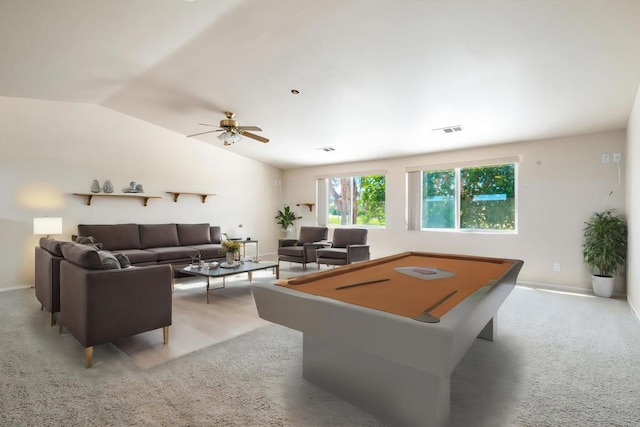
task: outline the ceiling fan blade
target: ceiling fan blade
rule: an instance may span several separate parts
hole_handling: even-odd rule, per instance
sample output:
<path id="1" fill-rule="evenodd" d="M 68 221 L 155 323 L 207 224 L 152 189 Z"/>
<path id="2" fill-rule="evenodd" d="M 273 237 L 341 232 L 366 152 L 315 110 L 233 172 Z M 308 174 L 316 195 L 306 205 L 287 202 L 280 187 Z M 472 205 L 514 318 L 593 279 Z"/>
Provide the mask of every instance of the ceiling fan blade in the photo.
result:
<path id="1" fill-rule="evenodd" d="M 216 129 L 218 130 L 214 130 L 202 132 L 194 134 L 188 135 L 186 136 L 189 137 L 193 137 L 205 134 L 216 132 L 221 130 L 223 129 Z"/>
<path id="2" fill-rule="evenodd" d="M 199 123 L 199 125 L 208 126 L 215 127 L 219 127 L 219 125 L 208 124 L 204 123 Z"/>
<path id="3" fill-rule="evenodd" d="M 238 129 L 241 130 L 258 131 L 262 131 L 262 129 L 258 127 L 254 126 L 239 126 Z"/>
<path id="4" fill-rule="evenodd" d="M 243 131 L 241 129 L 240 134 L 242 135 L 253 139 L 264 143 L 268 143 L 269 141 L 269 139 L 249 132 Z"/>

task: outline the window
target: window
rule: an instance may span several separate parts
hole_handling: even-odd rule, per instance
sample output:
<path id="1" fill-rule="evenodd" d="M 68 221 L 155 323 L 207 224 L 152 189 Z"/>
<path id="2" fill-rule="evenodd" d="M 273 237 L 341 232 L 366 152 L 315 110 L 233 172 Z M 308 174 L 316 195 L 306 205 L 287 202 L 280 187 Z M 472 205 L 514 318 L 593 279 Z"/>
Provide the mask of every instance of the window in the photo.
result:
<path id="1" fill-rule="evenodd" d="M 442 229 L 465 230 L 516 231 L 516 162 L 498 164 L 441 169 L 437 168 L 409 172 L 409 181 L 420 178 L 419 185 L 410 185 L 409 204 L 416 203 L 417 195 L 410 188 L 419 189 L 420 199 L 420 215 L 409 215 L 409 229 Z"/>
<path id="2" fill-rule="evenodd" d="M 318 180 L 318 205 L 326 214 L 326 218 L 319 212 L 319 223 L 324 223 L 335 226 L 351 226 L 356 225 L 361 226 L 380 227 L 385 225 L 385 202 L 386 180 L 384 174 L 371 174 L 360 176 L 345 176 L 331 177 Z"/>

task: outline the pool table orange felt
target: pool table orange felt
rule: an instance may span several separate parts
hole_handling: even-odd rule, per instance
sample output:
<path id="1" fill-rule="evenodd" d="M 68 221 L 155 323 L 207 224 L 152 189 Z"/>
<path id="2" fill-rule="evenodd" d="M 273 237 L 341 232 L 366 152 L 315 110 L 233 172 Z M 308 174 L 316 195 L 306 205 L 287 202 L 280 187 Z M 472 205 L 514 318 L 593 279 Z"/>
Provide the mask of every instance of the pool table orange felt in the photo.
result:
<path id="1" fill-rule="evenodd" d="M 277 283 L 291 289 L 408 317 L 416 317 L 421 315 L 425 309 L 454 290 L 458 291 L 432 311 L 433 316 L 440 317 L 483 286 L 491 285 L 505 274 L 514 264 L 515 260 L 432 254 L 417 252 L 409 252 L 401 254 L 338 268 L 330 271 L 317 273 Z M 454 273 L 453 277 L 429 280 L 414 277 L 395 271 L 396 267 L 434 267 Z M 385 278 L 391 279 L 383 282 L 339 290 L 334 289 L 339 286 Z"/>

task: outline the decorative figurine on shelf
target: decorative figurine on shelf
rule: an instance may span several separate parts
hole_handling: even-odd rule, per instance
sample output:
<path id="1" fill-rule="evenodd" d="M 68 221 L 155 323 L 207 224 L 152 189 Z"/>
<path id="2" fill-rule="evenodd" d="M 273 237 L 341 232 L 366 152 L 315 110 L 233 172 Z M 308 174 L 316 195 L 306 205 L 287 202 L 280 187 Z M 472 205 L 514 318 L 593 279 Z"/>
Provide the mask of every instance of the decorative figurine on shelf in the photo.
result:
<path id="1" fill-rule="evenodd" d="M 107 179 L 104 183 L 103 188 L 104 193 L 113 193 L 114 191 L 114 187 L 111 181 Z"/>
<path id="2" fill-rule="evenodd" d="M 136 184 L 136 182 L 135 181 L 131 181 L 128 188 L 124 189 L 123 190 L 124 193 L 141 193 L 143 192 L 143 188 L 141 184 Z"/>
<path id="3" fill-rule="evenodd" d="M 90 191 L 93 193 L 99 193 L 100 191 L 100 185 L 97 179 L 94 179 L 90 188 Z"/>

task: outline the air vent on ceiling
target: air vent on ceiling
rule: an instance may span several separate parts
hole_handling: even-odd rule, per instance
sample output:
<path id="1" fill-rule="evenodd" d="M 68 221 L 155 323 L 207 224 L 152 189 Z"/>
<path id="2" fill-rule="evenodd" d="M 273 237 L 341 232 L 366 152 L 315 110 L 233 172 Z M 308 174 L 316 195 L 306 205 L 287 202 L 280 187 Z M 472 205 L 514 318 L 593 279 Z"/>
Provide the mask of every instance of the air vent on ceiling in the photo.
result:
<path id="1" fill-rule="evenodd" d="M 321 150 L 327 152 L 335 151 L 335 148 L 328 146 L 326 147 L 317 148 L 316 150 Z"/>
<path id="2" fill-rule="evenodd" d="M 442 128 L 432 129 L 432 131 L 442 131 L 445 133 L 450 133 L 459 132 L 463 130 L 462 126 L 460 125 L 456 125 L 452 126 L 444 127 Z"/>

